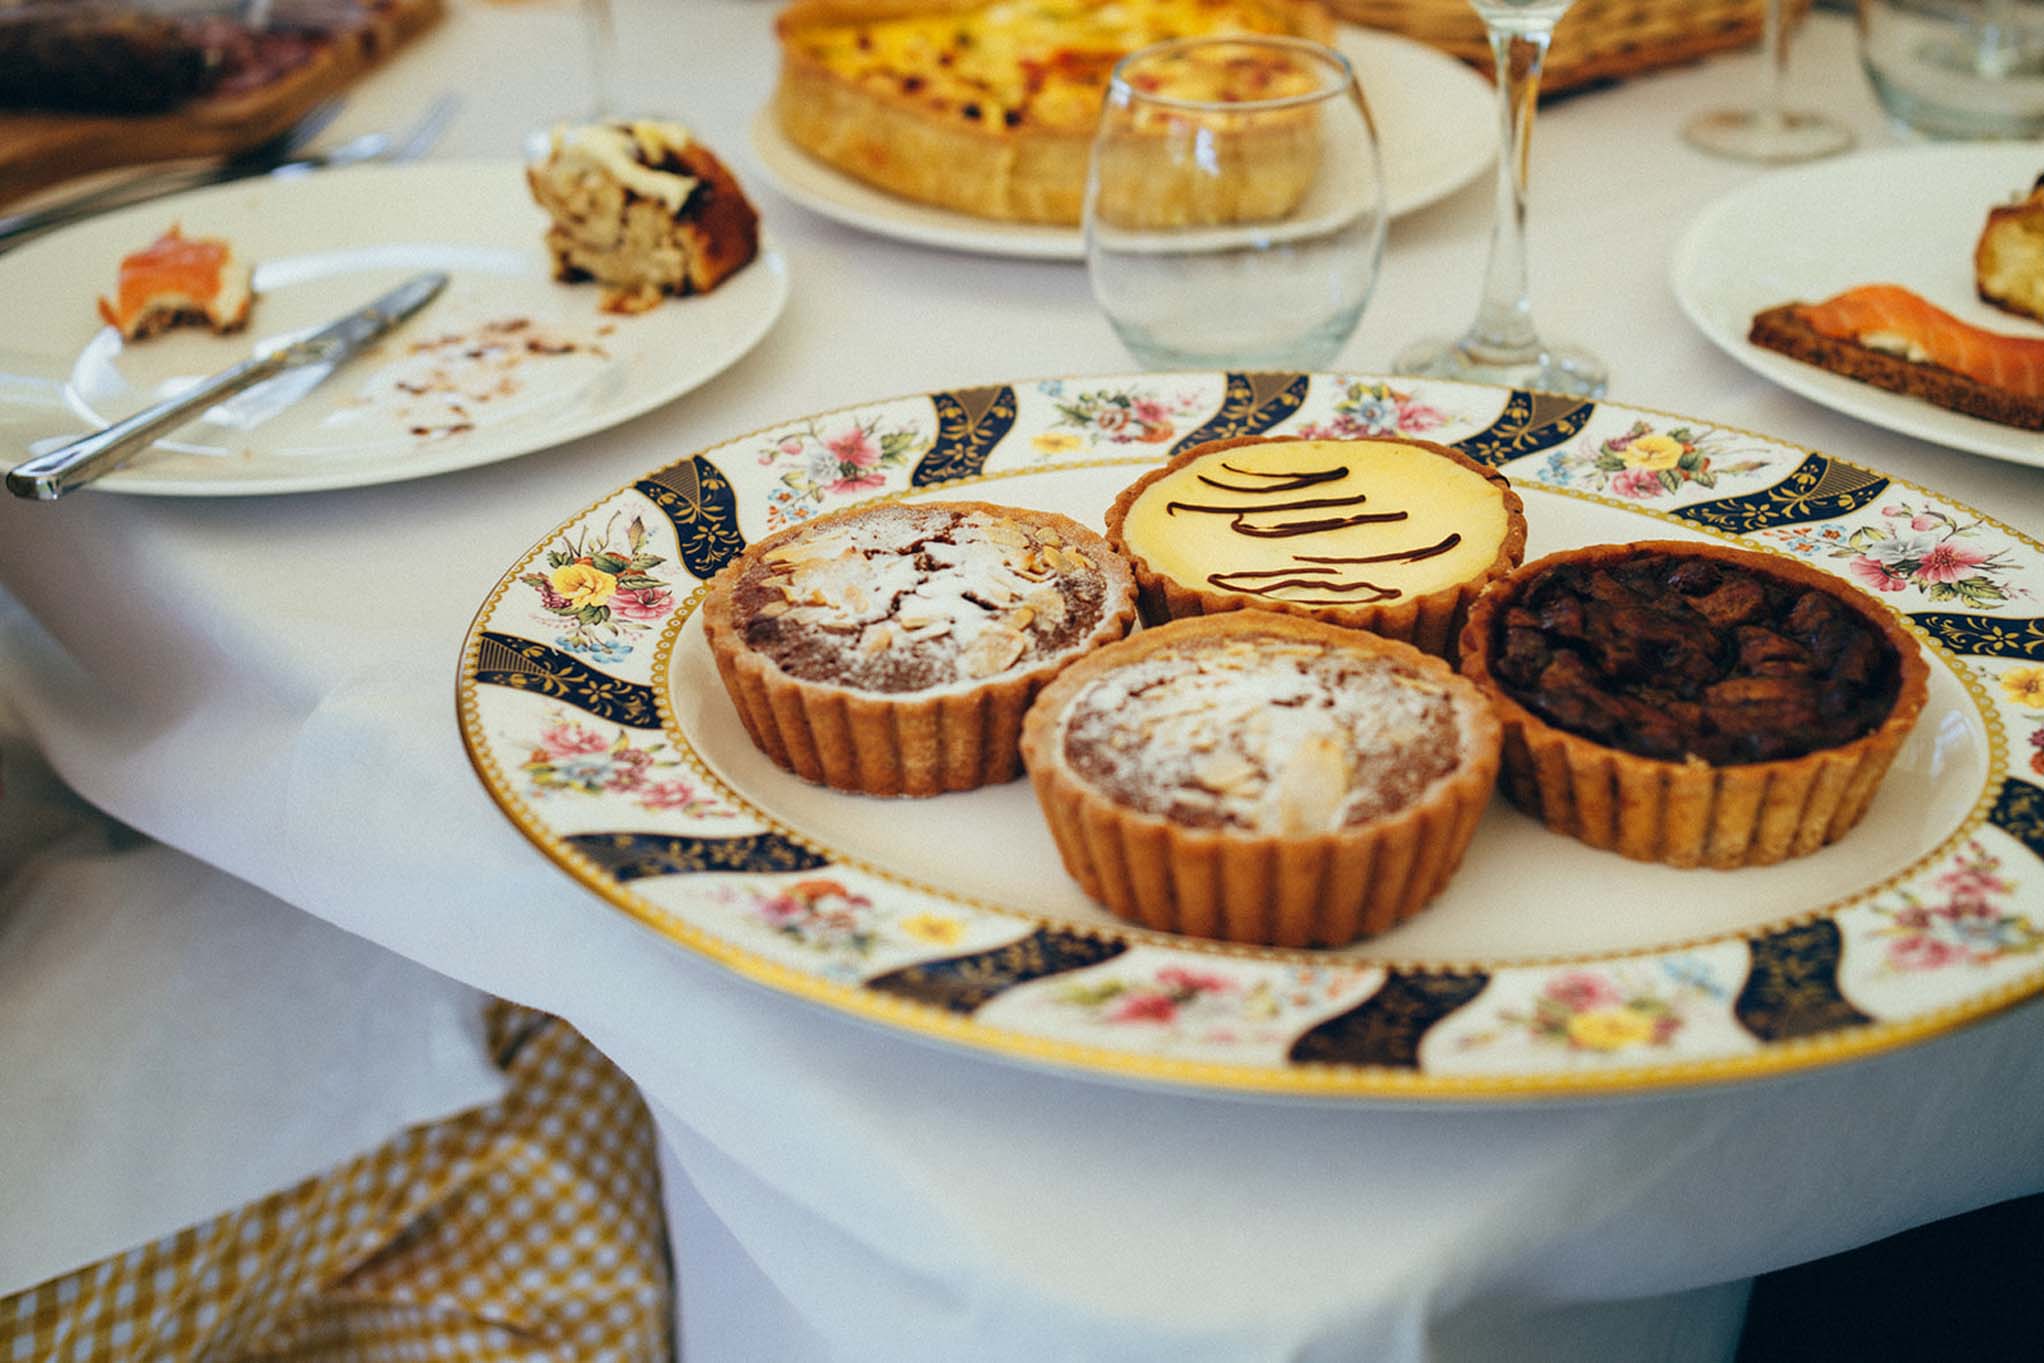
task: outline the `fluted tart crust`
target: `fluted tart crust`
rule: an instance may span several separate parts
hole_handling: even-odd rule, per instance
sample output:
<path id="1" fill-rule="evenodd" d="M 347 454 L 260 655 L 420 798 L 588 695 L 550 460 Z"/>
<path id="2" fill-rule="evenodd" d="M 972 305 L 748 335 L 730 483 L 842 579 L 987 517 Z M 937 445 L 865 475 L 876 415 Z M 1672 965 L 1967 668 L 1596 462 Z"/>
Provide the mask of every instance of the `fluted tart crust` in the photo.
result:
<path id="1" fill-rule="evenodd" d="M 1215 33 L 1269 33 L 1332 42 L 1333 21 L 1315 0 L 1135 0 L 1109 7 L 1073 0 L 1017 5 L 975 0 L 794 0 L 776 21 L 783 62 L 772 106 L 776 122 L 789 141 L 842 172 L 903 197 L 990 219 L 1072 225 L 1080 221 L 1090 150 L 1110 72 L 1119 57 L 1156 41 Z"/>
<path id="2" fill-rule="evenodd" d="M 1107 515 L 1108 539 L 1135 572 L 1144 620 L 1151 623 L 1253 608 L 1299 615 L 1408 642 L 1436 656 L 1451 656 L 1470 606 L 1488 583 L 1512 571 L 1523 558 L 1526 530 L 1522 501 L 1504 476 L 1444 445 L 1402 437 L 1334 440 L 1249 436 L 1198 444 L 1146 474 L 1119 495 Z"/>
<path id="3" fill-rule="evenodd" d="M 1242 611 L 1167 623 L 1096 651 L 1069 668 L 1038 697 L 1023 726 L 1022 754 L 1065 867 L 1090 895 L 1122 918 L 1164 931 L 1276 946 L 1333 946 L 1386 930 L 1416 914 L 1453 876 L 1487 803 L 1498 772 L 1500 728 L 1480 693 L 1441 661 L 1401 642 L 1271 611 Z"/>
<path id="4" fill-rule="evenodd" d="M 1471 612 L 1461 640 L 1461 670 L 1488 695 L 1504 726 L 1504 789 L 1511 800 L 1558 832 L 1636 860 L 1720 868 L 1771 864 L 1810 853 L 1842 837 L 1859 821 L 1926 702 L 1928 669 L 1913 638 L 1888 612 L 1847 583 L 1795 560 L 1708 543 L 1651 541 L 1565 551 L 1528 564 L 1487 590 Z"/>
<path id="5" fill-rule="evenodd" d="M 1061 515 L 976 502 L 887 503 L 836 513 L 779 532 L 751 546 L 714 578 L 702 609 L 703 627 L 723 684 L 754 744 L 778 765 L 814 783 L 865 794 L 927 796 L 1011 780 L 1022 774 L 1017 745 L 1024 713 L 1036 693 L 1074 659 L 1126 633 L 1135 620 L 1133 585 L 1126 566 L 1095 532 Z"/>

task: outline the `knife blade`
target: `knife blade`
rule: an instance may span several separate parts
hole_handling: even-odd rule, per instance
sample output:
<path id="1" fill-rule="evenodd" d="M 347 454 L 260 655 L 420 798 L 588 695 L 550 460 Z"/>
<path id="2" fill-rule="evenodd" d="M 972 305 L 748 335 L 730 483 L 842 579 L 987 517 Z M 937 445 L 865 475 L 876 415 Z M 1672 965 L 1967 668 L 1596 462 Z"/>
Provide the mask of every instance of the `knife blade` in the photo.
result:
<path id="1" fill-rule="evenodd" d="M 433 300 L 448 284 L 447 273 L 429 270 L 311 334 L 253 356 L 214 375 L 174 398 L 152 405 L 123 420 L 19 464 L 6 475 L 6 488 L 15 496 L 35 500 L 53 500 L 123 465 L 156 438 L 188 423 L 212 405 L 282 373 L 311 365 L 338 368 Z"/>

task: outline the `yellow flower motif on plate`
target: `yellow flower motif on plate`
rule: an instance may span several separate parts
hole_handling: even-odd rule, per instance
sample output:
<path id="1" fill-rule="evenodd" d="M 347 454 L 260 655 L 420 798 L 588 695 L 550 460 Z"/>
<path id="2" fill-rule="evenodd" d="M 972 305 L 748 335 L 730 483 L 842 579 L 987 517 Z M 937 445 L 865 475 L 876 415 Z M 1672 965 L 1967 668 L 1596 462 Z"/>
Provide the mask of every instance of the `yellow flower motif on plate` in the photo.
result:
<path id="1" fill-rule="evenodd" d="M 1680 441 L 1664 434 L 1648 434 L 1634 438 L 1620 456 L 1628 466 L 1656 470 L 1670 469 L 1677 465 L 1684 451 Z"/>
<path id="2" fill-rule="evenodd" d="M 2020 666 L 2001 675 L 2000 686 L 2013 702 L 2032 708 L 2044 708 L 2044 666 Z"/>
<path id="3" fill-rule="evenodd" d="M 1074 432 L 1046 431 L 1032 437 L 1032 444 L 1038 452 L 1047 455 L 1060 455 L 1072 453 L 1084 447 L 1087 442 L 1083 436 Z"/>
<path id="4" fill-rule="evenodd" d="M 922 941 L 939 946 L 950 946 L 956 944 L 963 935 L 963 924 L 957 919 L 933 913 L 919 913 L 900 920 L 899 927 L 905 934 Z"/>
<path id="5" fill-rule="evenodd" d="M 569 563 L 554 569 L 549 579 L 552 587 L 574 607 L 601 606 L 608 602 L 617 590 L 618 580 L 616 576 L 588 564 Z"/>
<path id="6" fill-rule="evenodd" d="M 1653 1021 L 1645 1013 L 1631 1008 L 1620 1007 L 1601 1009 L 1577 1014 L 1567 1023 L 1567 1034 L 1570 1041 L 1580 1048 L 1610 1052 L 1648 1043 L 1653 1038 Z"/>

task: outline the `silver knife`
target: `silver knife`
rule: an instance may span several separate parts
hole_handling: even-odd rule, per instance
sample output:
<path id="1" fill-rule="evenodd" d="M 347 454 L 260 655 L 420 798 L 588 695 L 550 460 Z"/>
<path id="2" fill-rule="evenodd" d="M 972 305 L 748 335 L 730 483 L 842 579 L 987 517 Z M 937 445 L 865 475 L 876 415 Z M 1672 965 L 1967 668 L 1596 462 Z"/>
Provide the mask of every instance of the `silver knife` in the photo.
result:
<path id="1" fill-rule="evenodd" d="M 156 438 L 180 427 L 214 404 L 287 371 L 314 364 L 339 367 L 435 298 L 449 282 L 445 272 L 433 271 L 419 274 L 366 306 L 301 339 L 237 363 L 174 398 L 149 407 L 121 421 L 24 462 L 6 475 L 6 487 L 17 497 L 51 501 L 123 465 Z"/>

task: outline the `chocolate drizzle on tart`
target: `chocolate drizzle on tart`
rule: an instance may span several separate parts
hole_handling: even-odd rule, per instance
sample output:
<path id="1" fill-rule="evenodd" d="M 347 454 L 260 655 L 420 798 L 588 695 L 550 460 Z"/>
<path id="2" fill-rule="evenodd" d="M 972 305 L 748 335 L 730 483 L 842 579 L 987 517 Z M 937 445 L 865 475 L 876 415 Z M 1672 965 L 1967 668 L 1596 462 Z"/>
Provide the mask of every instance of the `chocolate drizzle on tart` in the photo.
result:
<path id="1" fill-rule="evenodd" d="M 1365 505 L 1369 499 L 1367 493 L 1345 497 L 1304 499 L 1279 503 L 1207 504 L 1168 501 L 1165 512 L 1228 515 L 1232 532 L 1254 539 L 1283 539 L 1324 533 L 1362 525 L 1395 523 L 1409 518 L 1410 512 L 1357 513 L 1349 516 L 1282 521 L 1274 525 L 1251 525 L 1248 516 Z M 1308 575 L 1332 575 L 1330 567 L 1306 566 L 1273 570 L 1223 570 L 1207 574 L 1206 582 L 1222 590 L 1260 597 L 1276 597 L 1285 592 L 1315 591 L 1371 602 L 1395 601 L 1405 594 L 1400 588 L 1359 580 L 1343 582 Z M 1347 479 L 1353 471 L 1347 463 L 1315 470 L 1261 471 L 1246 469 L 1225 462 L 1219 467 L 1238 475 L 1283 480 L 1261 485 L 1229 484 L 1200 474 L 1197 481 L 1217 489 L 1255 496 L 1280 494 Z M 1313 565 L 1419 562 L 1448 552 L 1463 541 L 1459 530 L 1426 547 L 1360 556 L 1291 555 L 1294 564 Z M 1275 578 L 1256 587 L 1245 584 Z"/>
<path id="2" fill-rule="evenodd" d="M 1097 629 L 1105 614 L 1108 585 L 1099 565 L 1052 526 L 927 506 L 876 508 L 853 523 L 827 526 L 771 549 L 746 568 L 734 588 L 734 611 L 747 645 L 796 678 L 884 694 L 917 692 L 1033 665 L 1071 649 Z"/>
<path id="3" fill-rule="evenodd" d="M 1491 673 L 1511 697 L 1554 726 L 1634 755 L 1676 763 L 1694 756 L 1715 766 L 1783 760 L 1842 745 L 1874 731 L 1893 710 L 1900 686 L 1900 655 L 1879 629 L 1836 595 L 1761 570 L 1719 561 L 1650 551 L 1604 562 L 1560 564 L 1527 579 L 1496 618 Z"/>
<path id="4" fill-rule="evenodd" d="M 1402 438 L 1237 437 L 1191 448 L 1139 479 L 1118 497 L 1108 515 L 1109 542 L 1129 557 L 1141 590 L 1144 615 L 1152 623 L 1255 606 L 1379 633 L 1445 657 L 1454 644 L 1469 604 L 1487 581 L 1511 571 L 1523 550 L 1525 527 L 1519 499 L 1503 476 L 1442 445 Z"/>

